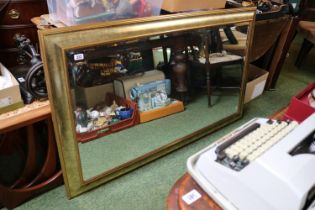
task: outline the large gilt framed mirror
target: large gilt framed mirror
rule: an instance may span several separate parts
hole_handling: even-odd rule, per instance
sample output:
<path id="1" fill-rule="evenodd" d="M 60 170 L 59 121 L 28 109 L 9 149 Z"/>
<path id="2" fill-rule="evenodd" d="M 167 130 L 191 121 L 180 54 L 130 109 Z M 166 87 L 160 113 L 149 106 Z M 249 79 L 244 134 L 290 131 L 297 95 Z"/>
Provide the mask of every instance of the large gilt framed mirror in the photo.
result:
<path id="1" fill-rule="evenodd" d="M 198 139 L 220 128 L 241 117 L 248 65 L 248 57 L 253 31 L 254 9 L 247 8 L 243 9 L 231 9 L 179 14 L 128 20 L 121 20 L 97 24 L 45 30 L 39 32 L 41 50 L 58 148 L 67 194 L 71 198 L 134 169 Z M 236 43 L 241 47 L 233 48 Z"/>

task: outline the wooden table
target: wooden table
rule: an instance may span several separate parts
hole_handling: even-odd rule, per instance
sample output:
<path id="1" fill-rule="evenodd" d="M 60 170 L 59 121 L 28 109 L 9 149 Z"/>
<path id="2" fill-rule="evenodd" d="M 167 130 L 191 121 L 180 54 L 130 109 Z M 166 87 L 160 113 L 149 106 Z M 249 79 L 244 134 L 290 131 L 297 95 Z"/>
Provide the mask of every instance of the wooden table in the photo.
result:
<path id="1" fill-rule="evenodd" d="M 173 186 L 169 193 L 167 200 L 167 210 L 217 210 L 222 209 L 207 193 L 203 191 L 203 190 L 188 173 L 185 173 Z M 199 199 L 189 205 L 181 198 L 188 193 L 189 193 L 193 190 L 196 190 L 201 196 Z M 276 119 L 281 119 L 283 115 L 286 111 L 288 107 L 286 107 L 277 111 L 276 113 L 269 117 L 269 118 Z"/>
<path id="2" fill-rule="evenodd" d="M 10 153 L 10 152 L 19 154 L 19 158 L 25 158 L 24 162 L 24 166 L 19 175 L 14 181 L 6 185 L 0 185 L 0 204 L 1 204 L 10 209 L 14 208 L 23 202 L 40 193 L 61 184 L 62 182 L 62 175 L 59 163 L 51 116 L 49 101 L 45 101 L 43 102 L 35 102 L 22 108 L 6 113 L 0 115 L 0 154 Z M 38 127 L 47 131 L 47 138 L 39 139 L 37 134 L 38 130 L 35 129 Z M 44 141 L 47 146 L 46 150 L 38 150 Z M 38 165 L 38 160 L 40 157 L 44 160 L 41 165 Z M 23 149 L 27 150 L 23 156 Z"/>
<path id="3" fill-rule="evenodd" d="M 222 208 L 212 199 L 212 198 L 208 196 L 208 194 L 204 192 L 188 173 L 185 173 L 175 184 L 172 188 L 168 196 L 167 201 L 167 209 L 170 210 L 195 210 L 193 209 L 200 210 L 218 210 Z M 201 198 L 200 198 L 191 204 L 189 205 L 184 201 L 182 200 L 182 196 L 183 196 L 192 191 L 193 190 L 195 190 L 201 194 Z"/>

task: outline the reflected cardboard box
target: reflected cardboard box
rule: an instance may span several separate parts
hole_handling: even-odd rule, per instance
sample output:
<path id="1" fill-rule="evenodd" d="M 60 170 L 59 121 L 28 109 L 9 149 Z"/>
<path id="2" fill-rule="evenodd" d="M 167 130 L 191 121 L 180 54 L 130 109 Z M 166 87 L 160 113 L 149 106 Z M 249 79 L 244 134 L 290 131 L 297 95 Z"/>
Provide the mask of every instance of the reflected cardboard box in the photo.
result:
<path id="1" fill-rule="evenodd" d="M 142 84 L 158 80 L 162 80 L 166 78 L 163 72 L 158 70 L 150 70 L 152 71 L 147 71 L 142 73 L 138 73 L 133 75 L 130 75 L 116 79 L 113 81 L 114 91 L 115 95 L 130 100 L 130 89 L 138 84 Z"/>
<path id="2" fill-rule="evenodd" d="M 269 73 L 266 71 L 251 64 L 249 64 L 248 73 L 248 78 L 246 86 L 245 96 L 244 99 L 244 103 L 247 103 L 255 98 L 256 98 L 262 94 L 264 90 L 268 76 Z"/>
<path id="3" fill-rule="evenodd" d="M 81 105 L 87 108 L 90 108 L 103 101 L 104 101 L 105 97 L 107 93 L 113 93 L 113 84 L 111 83 L 106 83 L 108 84 L 99 85 L 85 88 L 83 87 L 76 87 L 76 90 L 72 89 L 71 91 L 72 95 L 72 99 L 75 103 L 77 105 Z"/>
<path id="4" fill-rule="evenodd" d="M 284 115 L 284 119 L 287 119 L 294 120 L 300 123 L 310 116 L 311 114 L 315 112 L 315 107 L 311 106 L 311 103 L 314 103 L 315 106 L 315 100 L 311 98 L 312 96 L 310 95 L 311 91 L 315 91 L 315 83 L 313 83 L 309 85 L 303 90 L 292 98 L 289 106 L 285 114 Z"/>
<path id="5" fill-rule="evenodd" d="M 7 85 L 3 88 L 0 87 L 0 114 L 22 107 L 24 106 L 21 96 L 19 86 L 19 84 L 15 78 L 10 72 L 7 68 L 0 63 L 0 72 L 1 81 L 6 82 Z"/>

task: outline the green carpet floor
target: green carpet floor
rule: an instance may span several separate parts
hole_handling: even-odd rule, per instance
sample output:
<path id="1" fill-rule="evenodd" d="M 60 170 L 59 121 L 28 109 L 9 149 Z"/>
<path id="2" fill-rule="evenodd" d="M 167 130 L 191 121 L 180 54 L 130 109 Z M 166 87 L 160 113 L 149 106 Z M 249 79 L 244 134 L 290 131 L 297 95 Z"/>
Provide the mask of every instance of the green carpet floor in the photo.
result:
<path id="1" fill-rule="evenodd" d="M 315 50 L 313 49 L 304 62 L 302 67 L 298 69 L 294 67 L 294 61 L 298 50 L 301 43 L 301 39 L 296 39 L 291 48 L 276 87 L 276 91 L 268 91 L 258 98 L 246 105 L 244 115 L 242 119 L 222 129 L 215 133 L 159 159 L 138 169 L 73 199 L 69 201 L 65 195 L 64 186 L 58 187 L 48 192 L 29 201 L 17 208 L 18 210 L 29 209 L 59 209 L 73 210 L 84 209 L 135 210 L 161 210 L 166 208 L 166 201 L 168 193 L 172 186 L 186 171 L 186 161 L 188 157 L 210 144 L 213 141 L 219 138 L 254 117 L 264 117 L 270 115 L 288 104 L 291 97 L 302 89 L 308 84 L 315 81 Z"/>

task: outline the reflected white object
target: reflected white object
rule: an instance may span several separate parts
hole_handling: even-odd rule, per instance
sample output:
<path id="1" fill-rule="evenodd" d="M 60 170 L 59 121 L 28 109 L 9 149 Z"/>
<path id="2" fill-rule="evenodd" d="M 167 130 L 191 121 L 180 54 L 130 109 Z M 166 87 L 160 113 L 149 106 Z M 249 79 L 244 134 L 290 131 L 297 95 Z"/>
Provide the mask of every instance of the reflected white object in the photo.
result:
<path id="1" fill-rule="evenodd" d="M 93 128 L 94 127 L 92 122 L 89 122 L 87 126 L 88 127 L 84 127 L 80 125 L 81 124 L 76 125 L 76 132 L 79 133 L 84 133 L 92 130 Z"/>
<path id="2" fill-rule="evenodd" d="M 307 137 L 314 132 L 315 128 L 315 113 L 314 113 L 286 136 L 281 139 L 240 171 L 235 171 L 217 162 L 217 155 L 215 151 L 220 145 L 233 137 L 254 123 L 265 124 L 268 119 L 257 118 L 251 121 L 189 158 L 187 162 L 188 171 L 203 189 L 221 206 L 225 209 L 258 210 L 275 210 L 282 209 L 291 210 L 302 209 L 309 192 L 315 184 L 315 172 L 314 167 L 315 159 L 315 155 L 310 153 L 291 155 L 290 152 Z"/>
<path id="3" fill-rule="evenodd" d="M 213 64 L 227 62 L 239 60 L 242 60 L 243 58 L 241 56 L 237 55 L 223 53 L 221 54 L 219 53 L 209 54 L 209 60 L 210 64 Z M 205 64 L 206 60 L 204 57 L 200 57 L 202 58 L 199 58 L 199 62 L 203 64 Z"/>
<path id="4" fill-rule="evenodd" d="M 161 48 L 157 48 L 153 49 L 153 56 L 154 66 L 157 66 L 160 62 L 164 62 L 163 53 L 163 49 Z M 171 51 L 168 47 L 166 50 L 167 60 L 171 59 L 170 58 Z"/>
<path id="5" fill-rule="evenodd" d="M 76 127 L 76 132 L 79 133 L 83 133 L 89 131 L 89 128 L 88 127 L 84 127 L 78 124 Z"/>
<path id="6" fill-rule="evenodd" d="M 107 116 L 111 114 L 112 112 L 112 108 L 111 107 L 107 107 L 105 110 L 105 115 L 106 113 L 105 117 L 107 114 Z"/>
<path id="7" fill-rule="evenodd" d="M 89 113 L 89 117 L 92 119 L 96 119 L 100 116 L 100 112 L 95 110 L 94 110 Z"/>

